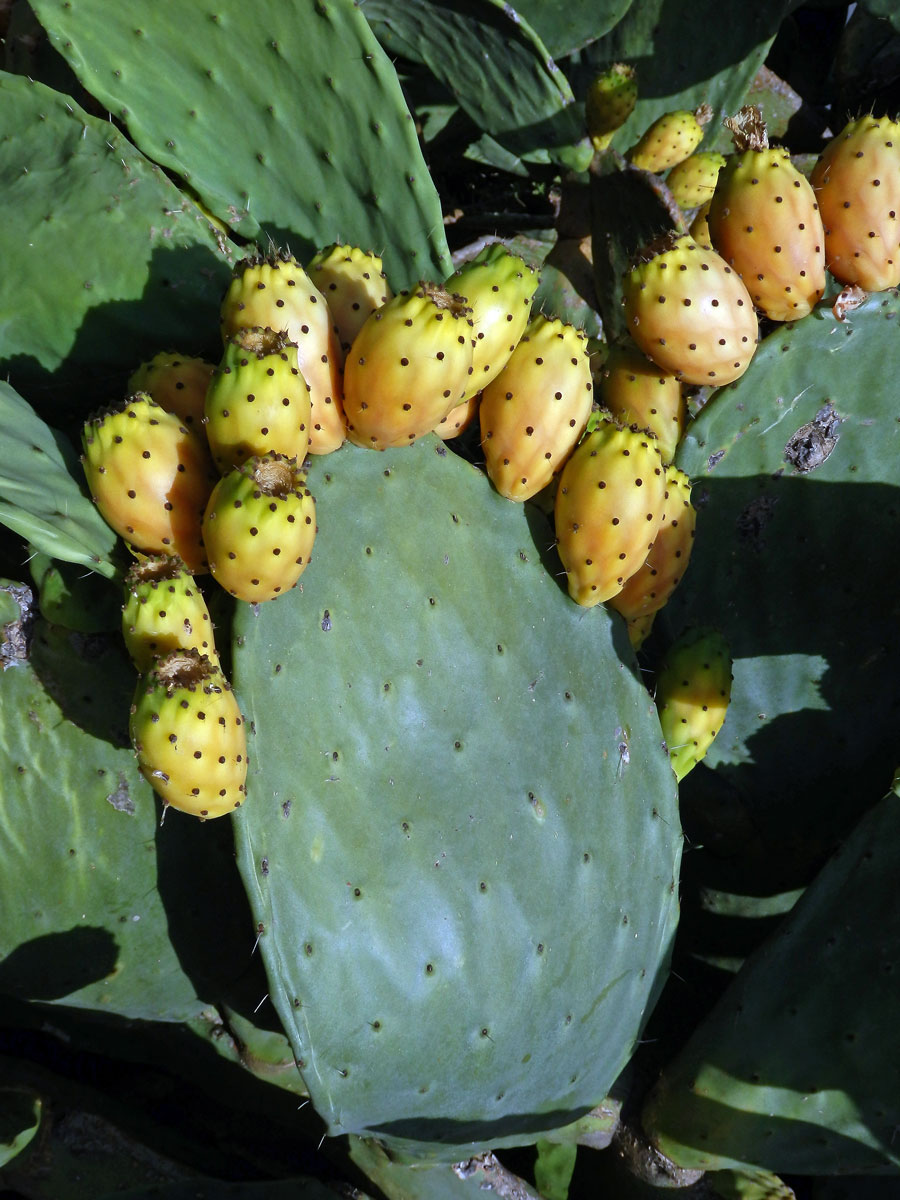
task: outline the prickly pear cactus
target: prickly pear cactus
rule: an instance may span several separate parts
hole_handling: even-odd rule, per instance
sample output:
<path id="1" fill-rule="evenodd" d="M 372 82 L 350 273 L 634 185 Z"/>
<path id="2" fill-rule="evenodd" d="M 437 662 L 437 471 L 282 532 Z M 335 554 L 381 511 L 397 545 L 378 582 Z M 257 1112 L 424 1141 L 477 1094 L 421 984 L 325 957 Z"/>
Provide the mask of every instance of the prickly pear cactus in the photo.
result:
<path id="1" fill-rule="evenodd" d="M 541 560 L 553 535 L 541 514 L 497 496 L 485 476 L 430 437 L 377 455 L 350 445 L 310 469 L 322 523 L 321 549 L 300 588 L 268 605 L 238 607 L 233 679 L 252 727 L 248 805 L 235 818 L 239 862 L 257 922 L 272 995 L 312 1099 L 332 1135 L 369 1132 L 388 1144 L 456 1160 L 464 1150 L 531 1142 L 539 1132 L 570 1123 L 597 1106 L 629 1057 L 660 986 L 676 918 L 676 875 L 681 845 L 674 786 L 658 723 L 618 618 L 573 605 Z"/>

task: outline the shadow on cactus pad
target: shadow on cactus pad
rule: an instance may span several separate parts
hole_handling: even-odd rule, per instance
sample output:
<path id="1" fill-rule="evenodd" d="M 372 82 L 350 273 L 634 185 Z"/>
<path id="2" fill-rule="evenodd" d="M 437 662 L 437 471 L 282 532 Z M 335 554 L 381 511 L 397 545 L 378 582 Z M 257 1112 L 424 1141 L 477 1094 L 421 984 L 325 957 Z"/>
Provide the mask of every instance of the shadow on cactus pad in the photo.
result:
<path id="1" fill-rule="evenodd" d="M 0 962 L 0 995 L 38 1001 L 57 1000 L 110 976 L 114 971 L 119 954 L 115 939 L 109 930 L 94 926 L 75 926 L 66 931 L 46 934 L 20 944 Z"/>

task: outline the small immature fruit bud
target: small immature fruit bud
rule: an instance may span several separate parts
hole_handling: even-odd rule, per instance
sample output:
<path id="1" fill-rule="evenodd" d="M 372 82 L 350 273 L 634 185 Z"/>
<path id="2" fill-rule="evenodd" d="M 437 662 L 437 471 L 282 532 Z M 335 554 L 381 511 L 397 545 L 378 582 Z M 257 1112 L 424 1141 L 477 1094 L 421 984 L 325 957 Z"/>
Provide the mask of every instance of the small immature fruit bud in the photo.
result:
<path id="1" fill-rule="evenodd" d="M 631 114 L 636 104 L 638 93 L 636 73 L 633 67 L 624 63 L 615 63 L 595 78 L 588 89 L 585 102 L 585 117 L 588 135 L 595 150 L 602 151 L 608 147 L 614 134 L 625 122 Z"/>

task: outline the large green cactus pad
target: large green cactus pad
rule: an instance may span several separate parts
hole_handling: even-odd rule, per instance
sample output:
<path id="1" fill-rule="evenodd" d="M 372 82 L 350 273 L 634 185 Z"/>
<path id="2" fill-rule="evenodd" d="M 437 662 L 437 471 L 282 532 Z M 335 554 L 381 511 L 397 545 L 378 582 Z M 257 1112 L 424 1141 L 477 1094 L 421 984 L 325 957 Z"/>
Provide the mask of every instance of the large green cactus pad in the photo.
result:
<path id="1" fill-rule="evenodd" d="M 824 304 L 803 321 L 776 330 L 764 341 L 745 376 L 716 394 L 686 434 L 676 463 L 691 476 L 699 520 L 691 565 L 663 616 L 673 634 L 692 622 L 715 622 L 727 637 L 735 660 L 732 700 L 725 724 L 706 760 L 747 802 L 773 872 L 780 860 L 783 877 L 771 877 L 775 891 L 802 884 L 867 803 L 887 786 L 900 755 L 900 643 L 896 635 L 900 609 L 900 562 L 894 550 L 900 531 L 900 436 L 894 379 L 884 366 L 896 353 L 900 297 L 875 294 L 841 323 Z"/>
<path id="2" fill-rule="evenodd" d="M 379 252 L 395 287 L 418 275 L 447 274 L 450 268 L 437 194 L 428 174 L 394 69 L 370 31 L 359 7 L 350 0 L 258 0 L 249 11 L 243 0 L 220 0 L 212 5 L 181 4 L 174 0 L 110 5 L 103 0 L 36 0 L 35 8 L 55 47 L 64 55 L 84 85 L 125 124 L 141 151 L 183 180 L 218 218 L 244 237 L 287 239 L 301 258 L 333 241 L 359 241 Z M 165 62 L 165 72 L 147 68 L 148 61 Z"/>
<path id="3" fill-rule="evenodd" d="M 541 1131 L 569 1123 L 598 1104 L 628 1058 L 660 984 L 676 919 L 676 877 L 681 841 L 673 781 L 657 721 L 619 623 L 600 608 L 585 612 L 569 601 L 541 558 L 552 537 L 541 513 L 500 498 L 480 472 L 431 439 L 382 454 L 349 446 L 315 465 L 309 480 L 317 502 L 319 535 L 300 589 L 258 608 L 242 606 L 236 617 L 235 686 L 253 727 L 248 803 L 235 817 L 240 865 L 257 919 L 274 1002 L 291 1039 L 312 1099 L 333 1134 L 364 1131 L 408 1147 L 421 1142 L 451 1160 L 473 1147 L 528 1142 Z"/>
<path id="4" fill-rule="evenodd" d="M 805 1174 L 900 1173 L 900 1156 L 895 1135 L 900 1119 L 900 1034 L 896 1017 L 900 963 L 900 912 L 895 899 L 900 869 L 900 798 L 894 791 L 870 811 L 806 891 L 781 927 L 747 962 L 716 1007 L 662 1077 L 644 1113 L 644 1126 L 662 1151 L 682 1166 L 714 1170 L 748 1163 L 777 1172 Z"/>

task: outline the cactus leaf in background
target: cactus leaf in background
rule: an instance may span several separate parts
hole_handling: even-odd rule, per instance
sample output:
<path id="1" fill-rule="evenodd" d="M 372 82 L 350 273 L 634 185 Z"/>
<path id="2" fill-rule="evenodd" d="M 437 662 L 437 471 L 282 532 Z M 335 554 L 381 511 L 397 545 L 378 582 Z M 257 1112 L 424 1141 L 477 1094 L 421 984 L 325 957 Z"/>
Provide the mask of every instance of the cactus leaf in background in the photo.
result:
<path id="1" fill-rule="evenodd" d="M 665 1068 L 643 1111 L 643 1126 L 657 1147 L 681 1166 L 712 1170 L 752 1164 L 780 1173 L 850 1174 L 898 1172 L 900 1161 L 895 1135 L 900 1118 L 897 1079 L 900 1045 L 896 1015 L 896 977 L 900 955 L 900 910 L 896 903 L 896 885 L 900 867 L 900 798 L 892 791 L 861 820 L 804 894 L 776 932 L 753 953 L 707 1019 L 699 1025 L 679 1055 Z"/>
<path id="2" fill-rule="evenodd" d="M 572 146 L 584 137 L 583 118 L 568 81 L 530 25 L 501 0 L 464 0 L 451 6 L 435 4 L 427 0 L 366 0 L 363 10 L 377 35 L 393 52 L 426 64 L 480 130 L 510 154 L 547 162 L 557 148 Z"/>
<path id="3" fill-rule="evenodd" d="M 371 33 L 360 8 L 347 0 L 289 5 L 270 0 L 255 4 L 251 21 L 241 0 L 222 0 L 212 12 L 194 5 L 109 5 L 102 0 L 85 0 L 73 8 L 61 0 L 36 0 L 35 9 L 59 49 L 86 87 L 125 124 L 137 145 L 150 158 L 178 176 L 214 215 L 241 236 L 286 239 L 304 256 L 338 237 L 377 244 L 390 278 L 401 284 L 411 275 L 449 270 L 438 198 L 421 155 L 394 69 Z M 149 53 L 166 62 L 165 78 L 143 66 Z M 314 111 L 305 102 L 312 81 L 316 81 Z"/>
<path id="4" fill-rule="evenodd" d="M 574 52 L 603 36 L 621 20 L 634 0 L 518 0 L 512 7 L 531 24 L 551 53 L 557 60 Z"/>
<path id="5" fill-rule="evenodd" d="M 543 516 L 499 497 L 484 476 L 432 438 L 379 454 L 349 446 L 311 467 L 323 535 L 303 588 L 268 605 L 238 607 L 233 679 L 254 726 L 247 805 L 235 819 L 240 866 L 258 925 L 272 993 L 312 1099 L 332 1134 L 368 1131 L 387 1143 L 453 1159 L 492 1146 L 527 1143 L 543 1131 L 569 1124 L 598 1105 L 629 1057 L 661 979 L 677 908 L 673 879 L 681 843 L 671 775 L 652 703 L 639 679 L 620 622 L 599 608 L 589 618 L 569 601 L 540 559 L 553 536 Z"/>
<path id="6" fill-rule="evenodd" d="M 454 1163 L 421 1164 L 405 1161 L 393 1151 L 390 1155 L 376 1139 L 351 1136 L 349 1140 L 349 1152 L 353 1161 L 380 1190 L 388 1200 L 483 1200 L 486 1193 L 495 1195 L 502 1200 L 543 1200 L 538 1193 L 523 1180 L 504 1167 L 494 1154 L 489 1152 Z"/>
<path id="7" fill-rule="evenodd" d="M 112 558 L 117 538 L 75 481 L 81 474 L 74 449 L 64 434 L 49 427 L 8 383 L 0 380 L 0 437 L 4 450 L 0 471 L 0 521 L 30 542 L 34 547 L 63 562 L 77 563 L 110 578 L 116 573 Z"/>
<path id="8" fill-rule="evenodd" d="M 841 322 L 824 302 L 805 320 L 779 328 L 762 342 L 746 379 L 717 391 L 687 431 L 675 462 L 693 480 L 692 500 L 699 513 L 690 569 L 660 618 L 672 637 L 708 613 L 728 640 L 734 659 L 734 680 L 727 724 L 704 760 L 747 804 L 765 848 L 761 867 L 777 892 L 805 883 L 827 852 L 859 814 L 867 796 L 884 789 L 900 756 L 896 710 L 900 699 L 900 647 L 896 635 L 900 601 L 900 564 L 885 548 L 895 545 L 900 527 L 896 466 L 900 443 L 894 382 L 883 366 L 896 353 L 900 298 L 887 292 L 873 295 Z"/>
<path id="9" fill-rule="evenodd" d="M 0 361 L 12 384 L 36 402 L 39 391 L 42 413 L 70 412 L 73 397 L 94 408 L 121 394 L 127 374 L 150 352 L 178 343 L 200 348 L 209 341 L 221 292 L 228 278 L 232 249 L 195 206 L 109 122 L 95 119 L 64 96 L 25 78 L 0 73 L 0 102 L 6 134 L 0 142 L 0 175 L 4 180 L 5 268 L 0 279 Z"/>

